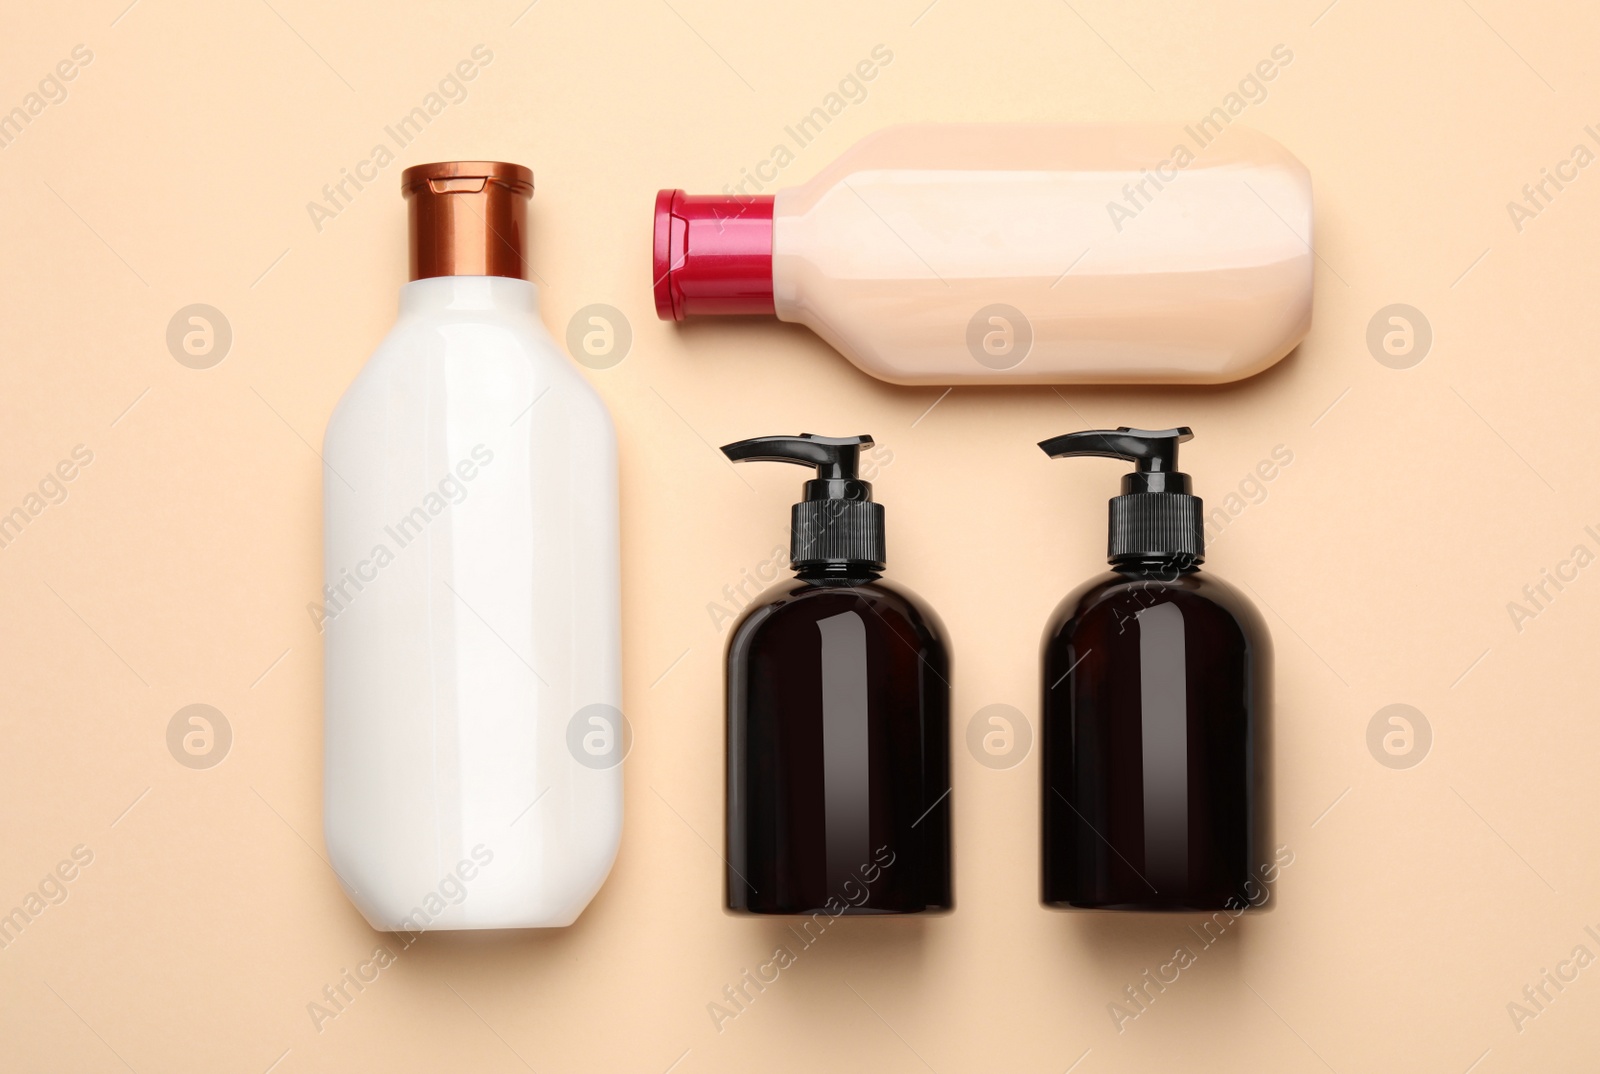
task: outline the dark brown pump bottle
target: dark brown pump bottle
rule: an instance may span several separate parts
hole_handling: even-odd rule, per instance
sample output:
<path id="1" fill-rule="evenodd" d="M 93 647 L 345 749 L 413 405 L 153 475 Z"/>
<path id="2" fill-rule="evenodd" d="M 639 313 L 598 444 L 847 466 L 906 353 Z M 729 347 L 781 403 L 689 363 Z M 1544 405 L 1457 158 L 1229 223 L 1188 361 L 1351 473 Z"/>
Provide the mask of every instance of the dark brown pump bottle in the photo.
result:
<path id="1" fill-rule="evenodd" d="M 1266 626 L 1246 597 L 1198 568 L 1204 557 L 1202 500 L 1190 493 L 1190 476 L 1177 470 L 1178 445 L 1192 438 L 1189 428 L 1154 431 L 1121 428 L 1068 434 L 1040 443 L 1050 457 L 1102 456 L 1132 462 L 1136 470 L 1122 479 L 1122 495 L 1110 500 L 1109 572 L 1081 586 L 1061 603 L 1046 628 L 1042 648 L 1042 901 L 1064 908 L 1145 911 L 1239 911 L 1264 904 L 1277 869 L 1270 846 L 1269 753 L 1272 648 Z"/>
<path id="2" fill-rule="evenodd" d="M 726 904 L 731 911 L 764 914 L 870 915 L 938 911 L 952 907 L 949 730 L 949 666 L 943 624 L 916 596 L 885 581 L 884 508 L 871 500 L 871 485 L 858 477 L 861 448 L 874 444 L 870 436 L 831 438 L 804 434 L 745 440 L 722 448 L 730 460 L 788 462 L 817 468 L 792 512 L 791 563 L 796 575 L 759 596 L 733 628 L 727 653 Z"/>

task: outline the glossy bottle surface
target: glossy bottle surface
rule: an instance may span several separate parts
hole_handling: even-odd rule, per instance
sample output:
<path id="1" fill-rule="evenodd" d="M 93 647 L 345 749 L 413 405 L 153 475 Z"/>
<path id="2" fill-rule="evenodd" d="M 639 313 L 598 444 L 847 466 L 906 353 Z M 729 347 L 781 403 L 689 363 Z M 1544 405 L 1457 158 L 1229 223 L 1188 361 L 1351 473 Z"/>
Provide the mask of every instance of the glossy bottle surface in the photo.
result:
<path id="1" fill-rule="evenodd" d="M 1064 907 L 1131 910 L 1220 910 L 1262 902 L 1261 876 L 1272 864 L 1269 814 L 1271 643 L 1262 619 L 1246 599 L 1226 583 L 1195 570 L 1180 573 L 1158 562 L 1120 568 L 1086 584 L 1058 606 L 1043 640 L 1042 821 L 1042 901 Z"/>
<path id="2" fill-rule="evenodd" d="M 772 300 L 779 318 L 807 325 L 868 373 L 894 383 L 1220 383 L 1251 376 L 1285 356 L 1309 331 L 1314 268 L 1311 181 L 1304 166 L 1272 138 L 1236 125 L 1223 130 L 1152 124 L 971 124 L 898 126 L 868 136 L 804 185 L 779 191 L 772 207 Z"/>
<path id="3" fill-rule="evenodd" d="M 375 928 L 404 931 L 559 926 L 574 921 L 608 874 L 621 835 L 621 759 L 586 749 L 621 706 L 616 440 L 605 406 L 539 324 L 536 287 L 520 279 L 487 276 L 440 276 L 405 284 L 398 321 L 338 404 L 325 438 L 325 831 L 330 860 L 354 903 Z"/>
<path id="4" fill-rule="evenodd" d="M 773 914 L 851 914 L 906 913 L 946 909 L 952 906 L 948 659 L 942 623 L 919 599 L 871 574 L 840 575 L 818 568 L 767 590 L 735 627 L 728 648 L 727 715 L 727 906 L 734 911 Z"/>

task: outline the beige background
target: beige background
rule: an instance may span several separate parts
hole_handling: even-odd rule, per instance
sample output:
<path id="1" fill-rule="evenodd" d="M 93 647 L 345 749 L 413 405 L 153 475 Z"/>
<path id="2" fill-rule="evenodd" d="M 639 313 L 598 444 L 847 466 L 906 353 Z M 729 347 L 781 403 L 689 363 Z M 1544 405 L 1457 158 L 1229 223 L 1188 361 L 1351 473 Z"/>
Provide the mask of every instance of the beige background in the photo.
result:
<path id="1" fill-rule="evenodd" d="M 5 748 L 0 755 L 0 910 L 21 904 L 76 846 L 94 858 L 0 954 L 0 1066 L 7 1071 L 939 1071 L 1575 1071 L 1595 1069 L 1600 969 L 1588 967 L 1520 1031 L 1506 1006 L 1600 931 L 1600 726 L 1594 668 L 1600 568 L 1588 568 L 1519 631 L 1506 605 L 1600 532 L 1593 299 L 1600 228 L 1600 167 L 1584 171 L 1518 232 L 1505 205 L 1600 129 L 1594 5 L 1473 0 L 1116 4 L 1105 0 L 773 5 L 702 0 L 394 5 L 100 0 L 11 11 L 0 39 L 0 110 L 10 110 L 81 43 L 94 58 L 0 156 L 0 294 L 5 295 L 0 514 L 18 506 L 81 443 L 94 459 L 0 555 Z M 404 272 L 401 167 L 455 156 L 503 158 L 535 168 L 534 251 L 546 322 L 559 339 L 581 306 L 612 304 L 632 323 L 631 351 L 592 379 L 617 416 L 623 457 L 626 708 L 635 730 L 622 852 L 608 885 L 574 928 L 555 934 L 398 943 L 367 929 L 321 859 L 319 642 L 304 607 L 319 591 L 320 435 L 336 400 L 391 321 Z M 902 120 L 1198 120 L 1281 43 L 1295 58 L 1240 120 L 1274 135 L 1306 161 L 1318 186 L 1317 324 L 1298 353 L 1254 381 L 1218 390 L 900 390 L 868 379 L 804 330 L 774 323 L 663 325 L 650 304 L 648 219 L 659 185 L 712 193 L 754 166 L 879 43 L 894 60 L 780 177 L 800 182 L 866 132 Z M 1193 938 L 1185 918 L 1059 915 L 1036 905 L 1037 758 L 994 771 L 965 750 L 965 724 L 984 705 L 1011 704 L 1036 723 L 1037 636 L 1053 604 L 1100 567 L 1113 463 L 1049 463 L 1032 443 L 1075 427 L 1193 425 L 1186 467 L 1213 508 L 1280 444 L 1294 459 L 1214 540 L 1210 567 L 1258 596 L 1278 647 L 1278 840 L 1293 850 L 1272 913 L 1234 927 L 1120 1033 L 1107 1006 Z M 720 907 L 722 638 L 706 607 L 779 544 L 798 474 L 724 465 L 711 444 L 797 430 L 874 434 L 894 454 L 876 486 L 889 511 L 892 574 L 936 606 L 953 635 L 958 911 L 944 919 L 839 923 L 719 1033 L 706 1007 L 791 937 L 782 923 L 725 917 Z M 318 231 L 306 209 L 480 43 L 494 59 L 378 179 Z M 234 336 L 222 363 L 195 371 L 168 353 L 167 322 L 191 302 L 220 309 Z M 224 712 L 234 738 L 222 764 L 195 771 L 168 752 L 168 720 L 195 702 Z M 1392 302 L 1421 310 L 1435 337 L 1420 365 L 1391 370 L 1368 351 L 1367 323 Z M 1395 770 L 1368 752 L 1368 721 L 1393 702 L 1420 709 L 1434 732 L 1424 763 Z M 307 1007 L 383 943 L 399 957 L 319 1030 Z"/>

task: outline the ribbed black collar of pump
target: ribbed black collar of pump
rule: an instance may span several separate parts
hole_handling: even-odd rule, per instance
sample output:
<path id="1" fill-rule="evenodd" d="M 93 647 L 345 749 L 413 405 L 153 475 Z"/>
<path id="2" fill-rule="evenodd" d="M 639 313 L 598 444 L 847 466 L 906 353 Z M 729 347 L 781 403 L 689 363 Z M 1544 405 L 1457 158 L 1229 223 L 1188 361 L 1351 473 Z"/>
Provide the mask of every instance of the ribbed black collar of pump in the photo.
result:
<path id="1" fill-rule="evenodd" d="M 825 499 L 798 502 L 792 507 L 791 563 L 796 569 L 833 564 L 858 564 L 880 572 L 886 564 L 886 549 L 883 506 L 873 501 Z"/>
<path id="2" fill-rule="evenodd" d="M 791 564 L 796 570 L 835 565 L 856 565 L 880 572 L 886 564 L 885 517 L 883 506 L 872 501 L 871 484 L 858 478 L 860 449 L 875 444 L 869 435 L 839 438 L 802 434 L 795 436 L 765 436 L 726 445 L 721 450 L 733 462 L 756 461 L 783 462 L 816 467 L 817 477 L 804 483 L 803 500 L 793 506 L 791 514 Z"/>
<path id="3" fill-rule="evenodd" d="M 1177 559 L 1197 565 L 1204 559 L 1203 504 L 1199 497 L 1186 493 L 1142 492 L 1116 496 L 1109 502 L 1108 559 L 1113 563 L 1135 559 Z"/>
<path id="4" fill-rule="evenodd" d="M 1178 445 L 1193 438 L 1190 428 L 1184 427 L 1155 431 L 1120 427 L 1115 430 L 1091 430 L 1067 434 L 1041 442 L 1040 447 L 1053 458 L 1090 456 L 1112 458 L 1135 463 L 1135 471 L 1122 477 L 1121 494 L 1109 501 L 1108 558 L 1113 563 L 1139 559 L 1170 559 L 1198 565 L 1204 558 L 1203 501 L 1192 493 L 1189 475 L 1177 470 Z"/>

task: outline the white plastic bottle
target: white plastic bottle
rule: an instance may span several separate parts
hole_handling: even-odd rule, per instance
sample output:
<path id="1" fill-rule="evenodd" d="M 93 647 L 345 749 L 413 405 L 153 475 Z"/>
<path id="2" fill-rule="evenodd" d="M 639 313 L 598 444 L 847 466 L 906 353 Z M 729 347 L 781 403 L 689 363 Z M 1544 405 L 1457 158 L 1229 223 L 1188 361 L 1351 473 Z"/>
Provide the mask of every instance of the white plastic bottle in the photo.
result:
<path id="1" fill-rule="evenodd" d="M 353 902 L 376 929 L 406 931 L 566 926 L 576 919 L 606 878 L 620 841 L 622 803 L 617 447 L 605 406 L 541 326 L 536 288 L 524 278 L 525 205 L 533 183 L 528 169 L 500 163 L 456 162 L 410 167 L 401 182 L 410 206 L 412 280 L 402 289 L 398 321 L 338 404 L 325 438 L 325 589 L 319 615 L 325 634 L 325 835 L 332 865 Z"/>

